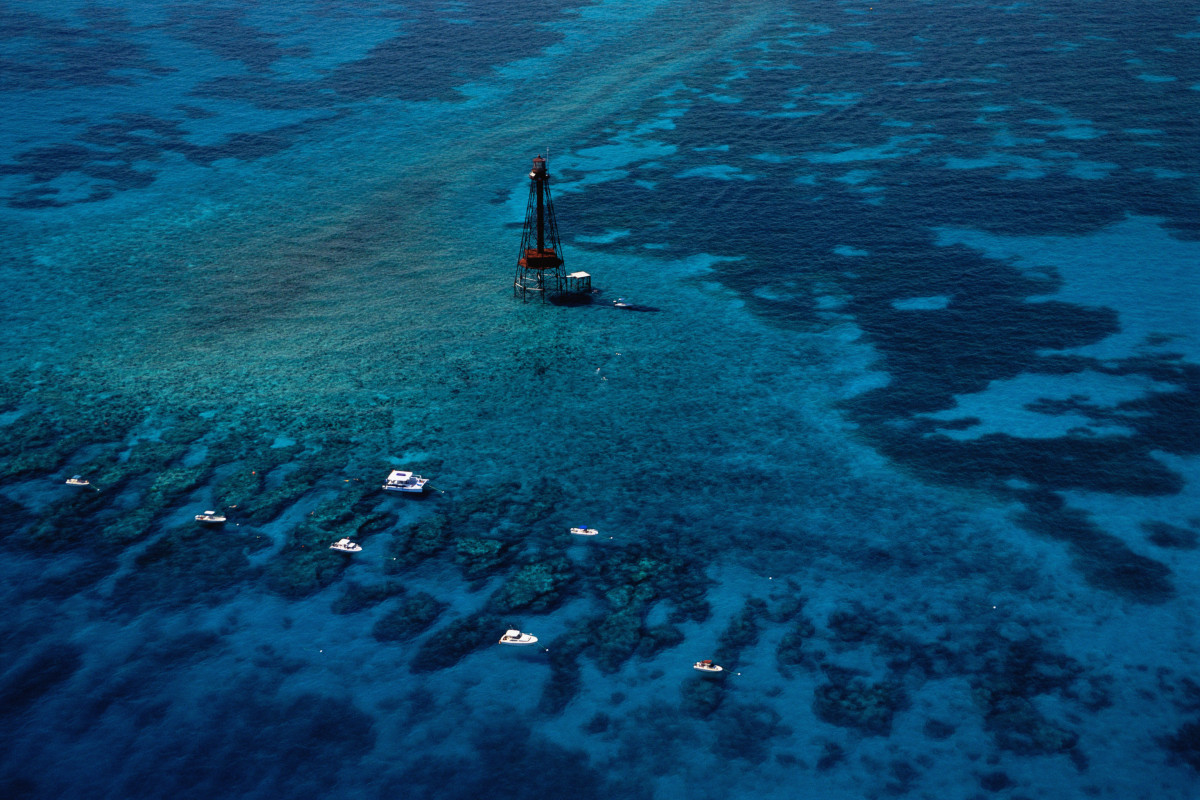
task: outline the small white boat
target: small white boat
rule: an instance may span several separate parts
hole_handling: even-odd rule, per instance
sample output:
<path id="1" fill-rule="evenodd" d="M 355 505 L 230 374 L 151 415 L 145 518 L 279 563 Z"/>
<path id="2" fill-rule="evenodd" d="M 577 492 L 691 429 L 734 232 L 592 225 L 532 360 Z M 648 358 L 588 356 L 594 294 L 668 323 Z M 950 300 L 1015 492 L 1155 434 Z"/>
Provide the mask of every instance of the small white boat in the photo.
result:
<path id="1" fill-rule="evenodd" d="M 75 475 L 65 480 L 66 485 L 79 486 L 90 486 L 90 481 L 79 475 Z"/>
<path id="2" fill-rule="evenodd" d="M 347 538 L 343 538 L 330 545 L 330 549 L 349 553 L 360 552 L 363 548 L 358 544 L 353 542 Z"/>
<path id="3" fill-rule="evenodd" d="M 723 672 L 723 667 L 714 663 L 710 660 L 697 661 L 693 666 L 693 668 L 699 671 L 710 673 L 718 673 Z"/>
<path id="4" fill-rule="evenodd" d="M 571 534 L 587 536 L 593 536 L 598 534 L 598 530 L 593 528 L 579 527 L 573 527 L 569 529 Z"/>
<path id="5" fill-rule="evenodd" d="M 388 491 L 394 491 L 414 493 L 420 493 L 424 491 L 428 480 L 409 471 L 392 470 L 381 489 Z"/>
<path id="6" fill-rule="evenodd" d="M 499 640 L 499 644 L 520 645 L 528 645 L 536 643 L 538 639 L 536 636 L 513 629 L 509 629 Z"/>
<path id="7" fill-rule="evenodd" d="M 207 510 L 202 514 L 195 515 L 195 521 L 205 524 L 221 524 L 226 522 L 226 516 L 214 510 Z"/>

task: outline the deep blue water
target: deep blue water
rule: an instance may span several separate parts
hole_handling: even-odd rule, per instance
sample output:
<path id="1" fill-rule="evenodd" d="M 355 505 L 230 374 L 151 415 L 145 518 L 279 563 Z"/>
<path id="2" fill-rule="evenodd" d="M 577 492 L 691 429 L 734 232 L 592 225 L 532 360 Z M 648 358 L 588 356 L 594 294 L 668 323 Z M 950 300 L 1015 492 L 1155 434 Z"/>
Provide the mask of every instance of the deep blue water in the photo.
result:
<path id="1" fill-rule="evenodd" d="M 11 798 L 846 798 L 1195 798 L 1200 763 L 1200 13 L 1193 4 L 919 2 L 548 2 L 30 3 L 0 5 L 0 250 L 5 302 L 0 337 L 0 731 L 0 797 Z M 568 270 L 588 270 L 600 292 L 584 307 L 521 304 L 511 293 L 532 156 L 547 152 Z M 417 469 L 438 488 L 424 499 L 384 495 L 377 487 L 393 467 Z M 535 648 L 497 646 L 508 626 L 536 633 Z M 229 514 L 223 529 L 199 529 L 192 516 L 211 507 Z M 364 545 L 352 558 L 326 549 L 344 535 Z M 716 681 L 690 668 L 704 657 L 727 667 Z M 651 310 L 634 314 L 611 306 L 620 296 Z M 566 533 L 582 523 L 601 531 L 587 540 Z"/>

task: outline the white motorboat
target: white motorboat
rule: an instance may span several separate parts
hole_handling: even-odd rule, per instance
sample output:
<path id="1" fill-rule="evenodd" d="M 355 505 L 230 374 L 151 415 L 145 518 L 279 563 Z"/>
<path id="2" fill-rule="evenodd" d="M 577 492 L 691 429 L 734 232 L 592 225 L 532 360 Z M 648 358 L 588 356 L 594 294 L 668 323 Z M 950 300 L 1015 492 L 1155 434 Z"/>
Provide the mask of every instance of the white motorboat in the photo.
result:
<path id="1" fill-rule="evenodd" d="M 593 528 L 579 527 L 573 527 L 569 529 L 571 534 L 587 536 L 593 536 L 598 534 L 598 530 Z"/>
<path id="2" fill-rule="evenodd" d="M 79 486 L 90 486 L 90 481 L 79 475 L 75 475 L 65 480 L 66 485 Z"/>
<path id="3" fill-rule="evenodd" d="M 203 524 L 223 524 L 227 520 L 226 516 L 214 510 L 207 510 L 202 514 L 195 515 L 195 520 Z"/>
<path id="4" fill-rule="evenodd" d="M 529 645 L 534 644 L 539 640 L 536 636 L 513 629 L 509 629 L 499 640 L 499 644 L 520 645 Z"/>
<path id="5" fill-rule="evenodd" d="M 360 552 L 363 548 L 358 544 L 353 542 L 347 538 L 343 538 L 330 545 L 330 549 L 349 553 Z"/>
<path id="6" fill-rule="evenodd" d="M 397 470 L 392 470 L 382 488 L 382 490 L 415 493 L 420 493 L 424 491 L 428 480 L 409 471 Z"/>
<path id="7" fill-rule="evenodd" d="M 720 665 L 715 664 L 710 660 L 703 660 L 695 663 L 692 667 L 697 670 L 708 673 L 719 673 L 724 671 Z"/>

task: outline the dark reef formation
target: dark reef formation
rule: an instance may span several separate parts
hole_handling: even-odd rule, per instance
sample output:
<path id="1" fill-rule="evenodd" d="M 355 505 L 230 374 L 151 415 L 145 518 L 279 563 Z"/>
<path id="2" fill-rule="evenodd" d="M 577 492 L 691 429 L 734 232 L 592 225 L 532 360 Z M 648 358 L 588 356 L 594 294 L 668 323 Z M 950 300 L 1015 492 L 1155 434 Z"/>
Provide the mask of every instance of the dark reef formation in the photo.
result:
<path id="1" fill-rule="evenodd" d="M 446 605 L 427 592 L 419 592 L 407 598 L 393 609 L 389 611 L 376 622 L 372 629 L 372 634 L 378 641 L 410 641 L 433 625 L 445 609 Z"/>
<path id="2" fill-rule="evenodd" d="M 831 724 L 856 729 L 867 735 L 887 735 L 891 730 L 894 713 L 907 707 L 908 699 L 901 686 L 894 682 L 871 682 L 849 670 L 833 668 L 826 668 L 827 682 L 817 687 L 814 696 L 814 710 L 818 717 Z"/>

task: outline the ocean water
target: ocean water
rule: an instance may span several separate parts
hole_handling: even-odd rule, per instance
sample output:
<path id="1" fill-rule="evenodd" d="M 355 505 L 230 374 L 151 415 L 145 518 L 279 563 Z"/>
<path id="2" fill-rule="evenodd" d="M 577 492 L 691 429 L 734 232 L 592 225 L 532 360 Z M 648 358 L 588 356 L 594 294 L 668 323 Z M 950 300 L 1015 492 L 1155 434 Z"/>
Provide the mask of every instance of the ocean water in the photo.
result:
<path id="1" fill-rule="evenodd" d="M 218 3 L 28 2 L 0 4 L 0 286 L 0 603 L 0 796 L 7 798 L 528 798 L 1195 798 L 1200 784 L 1200 17 L 1194 4 L 1027 3 L 673 0 Z M 567 269 L 589 271 L 598 290 L 590 305 L 523 304 L 511 293 L 532 156 L 547 152 Z M 437 488 L 421 499 L 378 491 L 388 470 L 416 469 Z M 499 647 L 507 627 L 534 632 L 536 647 Z M 201 530 L 192 517 L 210 507 L 228 513 L 224 527 Z M 353 557 L 327 550 L 342 535 L 363 544 Z M 716 680 L 691 668 L 706 657 L 726 667 Z"/>

